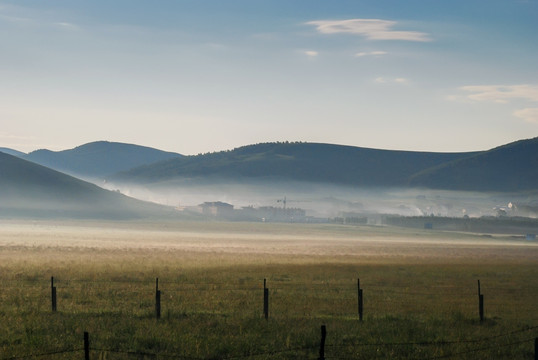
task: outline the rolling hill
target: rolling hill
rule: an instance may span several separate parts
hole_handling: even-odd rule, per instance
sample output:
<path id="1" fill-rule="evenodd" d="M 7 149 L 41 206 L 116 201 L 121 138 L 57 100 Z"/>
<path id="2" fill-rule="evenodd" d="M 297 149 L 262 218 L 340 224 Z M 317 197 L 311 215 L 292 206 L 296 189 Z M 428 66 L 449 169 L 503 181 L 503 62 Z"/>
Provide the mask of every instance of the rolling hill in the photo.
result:
<path id="1" fill-rule="evenodd" d="M 3 153 L 19 157 L 23 157 L 27 155 L 27 154 L 10 148 L 0 147 L 0 152 L 4 152 Z"/>
<path id="2" fill-rule="evenodd" d="M 266 143 L 241 147 L 233 150 L 194 156 L 186 156 L 136 168 L 117 175 L 112 178 L 143 183 L 163 181 L 181 177 L 204 177 L 234 179 L 255 178 L 275 178 L 349 185 L 378 186 L 398 186 L 405 182 L 411 175 L 431 167 L 467 156 L 469 153 L 436 153 L 382 150 L 328 144 L 308 143 Z"/>
<path id="3" fill-rule="evenodd" d="M 365 187 L 423 187 L 435 189 L 499 191 L 513 191 L 538 189 L 538 137 L 513 143 L 487 151 L 459 153 L 441 153 L 381 150 L 337 145 L 313 143 L 268 143 L 246 146 L 232 150 L 194 156 L 185 156 L 135 168 L 112 176 L 110 180 L 146 184 L 187 178 L 236 181 L 242 181 L 246 179 L 278 179 L 313 182 Z"/>
<path id="4" fill-rule="evenodd" d="M 538 189 L 538 138 L 519 141 L 495 148 L 485 152 L 448 162 L 420 172 L 410 177 L 409 186 L 454 190 L 491 191 L 502 191 L 533 190 Z"/>
<path id="5" fill-rule="evenodd" d="M 31 152 L 21 157 L 27 160 L 71 175 L 78 176 L 96 178 L 101 178 L 107 175 L 126 170 L 139 166 L 182 156 L 180 154 L 158 150 L 153 148 L 143 146 L 114 142 L 98 141 L 85 144 L 72 149 L 57 152 L 44 149 Z"/>
<path id="6" fill-rule="evenodd" d="M 56 171 L 11 155 L 0 152 L 0 216 L 9 217 L 39 217 L 52 218 L 56 217 L 77 218 L 122 219 L 161 216 L 170 212 L 168 208 L 162 206 L 144 202 L 130 198 L 119 193 L 105 190 L 99 187 Z"/>

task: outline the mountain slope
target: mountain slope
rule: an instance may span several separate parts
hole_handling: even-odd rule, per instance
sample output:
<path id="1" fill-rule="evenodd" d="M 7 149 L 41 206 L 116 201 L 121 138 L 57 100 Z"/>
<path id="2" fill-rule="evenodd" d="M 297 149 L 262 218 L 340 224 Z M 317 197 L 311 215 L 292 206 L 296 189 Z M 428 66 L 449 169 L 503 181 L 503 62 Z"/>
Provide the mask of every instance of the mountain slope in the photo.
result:
<path id="1" fill-rule="evenodd" d="M 165 213 L 168 210 L 164 207 L 132 199 L 116 192 L 107 191 L 94 185 L 42 166 L 4 153 L 0 153 L 0 215 L 5 216 L 52 217 L 121 219 L 153 216 Z"/>
<path id="2" fill-rule="evenodd" d="M 111 179 L 145 183 L 164 181 L 179 178 L 199 177 L 236 179 L 247 178 L 280 178 L 294 180 L 365 186 L 400 186 L 406 183 L 408 178 L 416 173 L 437 165 L 465 157 L 477 153 L 436 153 L 380 150 L 347 146 L 313 143 L 265 143 L 241 147 L 233 150 L 195 156 L 187 156 L 140 167 L 116 175 Z"/>
<path id="3" fill-rule="evenodd" d="M 22 158 L 59 171 L 74 175 L 93 177 L 101 177 L 142 165 L 170 159 L 182 155 L 175 153 L 167 152 L 147 147 L 130 144 L 102 141 L 99 141 L 85 144 L 72 149 L 56 152 L 48 150 L 39 150 L 31 152 Z"/>
<path id="4" fill-rule="evenodd" d="M 13 149 L 2 147 L 0 147 L 0 152 L 4 152 L 3 153 L 19 157 L 23 157 L 27 155 L 26 154 L 22 152 Z"/>
<path id="5" fill-rule="evenodd" d="M 511 191 L 530 190 L 538 188 L 538 138 L 518 141 L 478 154 L 446 163 L 420 172 L 412 176 L 409 181 L 409 185 L 414 186 L 442 189 L 458 190 L 493 191 Z"/>

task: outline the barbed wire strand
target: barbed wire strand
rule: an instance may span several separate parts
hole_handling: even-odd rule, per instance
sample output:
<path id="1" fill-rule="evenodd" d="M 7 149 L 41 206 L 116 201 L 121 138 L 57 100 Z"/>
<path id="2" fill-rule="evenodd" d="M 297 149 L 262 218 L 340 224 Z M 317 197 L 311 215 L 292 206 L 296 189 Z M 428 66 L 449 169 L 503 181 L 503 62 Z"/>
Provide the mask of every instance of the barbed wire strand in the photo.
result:
<path id="1" fill-rule="evenodd" d="M 470 353 L 483 351 L 500 348 L 505 347 L 509 347 L 526 343 L 530 342 L 534 342 L 534 338 L 530 339 L 528 339 L 520 341 L 507 344 L 504 344 L 486 347 L 477 348 L 471 349 L 464 351 L 450 354 L 433 357 L 424 359 L 425 360 L 432 360 L 441 359 L 468 354 Z"/>
<path id="2" fill-rule="evenodd" d="M 118 283 L 122 284 L 137 283 L 152 285 L 155 279 L 153 278 L 145 280 L 135 279 L 78 279 L 68 279 L 54 278 L 56 284 L 83 283 Z M 309 283 L 308 286 L 303 283 L 274 280 L 268 279 L 272 284 L 274 289 L 282 289 L 293 286 L 318 287 L 325 287 L 332 290 L 348 290 L 353 291 L 357 289 L 353 286 L 340 283 L 335 285 L 328 283 Z M 191 286 L 217 286 L 228 285 L 231 283 L 187 283 L 179 281 L 160 279 L 160 284 L 180 284 L 188 287 Z M 489 286 L 483 286 L 482 289 L 485 294 L 488 290 L 519 291 L 524 291 L 538 288 L 538 287 L 526 285 L 525 287 L 511 287 Z M 393 291 L 392 289 L 410 288 L 407 286 L 396 284 L 374 284 L 363 283 L 363 288 L 382 288 L 386 291 Z M 469 290 L 469 294 L 473 292 L 473 286 L 464 286 L 456 287 L 448 285 L 427 285 L 428 288 L 438 288 L 450 291 L 451 290 L 458 292 L 462 290 Z M 49 279 L 4 279 L 3 282 L 14 282 L 41 283 L 45 284 L 49 282 Z M 262 281 L 252 281 L 257 285 L 251 285 L 256 289 Z M 422 292 L 416 294 L 438 294 L 436 293 L 426 293 Z M 407 293 L 405 290 L 401 293 Z"/>
<path id="3" fill-rule="evenodd" d="M 1 360 L 15 360 L 26 359 L 36 357 L 55 355 L 66 353 L 71 353 L 75 352 L 84 351 L 84 349 L 72 349 L 70 350 L 61 350 L 43 353 L 30 354 L 26 355 L 9 357 L 0 359 Z"/>
<path id="4" fill-rule="evenodd" d="M 385 343 L 355 343 L 339 344 L 329 344 L 324 346 L 329 347 L 365 346 L 410 346 L 414 345 L 421 346 L 429 346 L 461 344 L 479 343 L 488 341 L 502 337 L 507 337 L 515 334 L 533 330 L 538 328 L 538 326 L 533 326 L 516 330 L 506 333 L 495 335 L 478 339 L 466 340 L 435 341 L 411 342 Z"/>
<path id="5" fill-rule="evenodd" d="M 121 354 L 131 355 L 152 356 L 156 357 L 157 356 L 172 358 L 182 359 L 187 360 L 206 360 L 206 358 L 193 357 L 184 355 L 177 354 L 163 353 L 137 352 L 139 351 L 126 351 L 110 349 L 92 348 L 91 347 L 90 351 L 103 352 Z"/>

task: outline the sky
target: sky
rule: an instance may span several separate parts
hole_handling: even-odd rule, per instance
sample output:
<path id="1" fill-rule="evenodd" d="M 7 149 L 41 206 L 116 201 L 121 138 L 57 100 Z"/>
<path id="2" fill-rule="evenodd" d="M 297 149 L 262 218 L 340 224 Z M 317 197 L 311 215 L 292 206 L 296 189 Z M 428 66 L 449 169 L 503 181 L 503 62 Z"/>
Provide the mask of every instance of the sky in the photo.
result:
<path id="1" fill-rule="evenodd" d="M 0 0 L 0 146 L 28 152 L 38 149 L 65 150 L 93 141 L 104 140 L 137 144 L 188 155 L 224 150 L 250 144 L 277 141 L 306 141 L 385 149 L 446 152 L 485 150 L 517 140 L 538 136 L 538 0 L 353 0 L 349 1 L 289 0 L 158 0 L 152 1 L 130 0 Z"/>

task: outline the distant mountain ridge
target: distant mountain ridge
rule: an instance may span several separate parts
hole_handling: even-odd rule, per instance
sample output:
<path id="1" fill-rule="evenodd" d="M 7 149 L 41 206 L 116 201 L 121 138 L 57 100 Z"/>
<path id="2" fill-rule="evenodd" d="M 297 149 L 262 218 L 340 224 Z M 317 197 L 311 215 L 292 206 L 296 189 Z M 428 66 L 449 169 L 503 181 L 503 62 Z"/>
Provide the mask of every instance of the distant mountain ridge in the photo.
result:
<path id="1" fill-rule="evenodd" d="M 186 178 L 227 179 L 231 180 L 273 178 L 367 187 L 425 187 L 434 189 L 512 191 L 538 189 L 538 138 L 519 141 L 487 151 L 456 153 L 441 153 L 385 150 L 316 143 L 267 143 L 245 146 L 233 150 L 194 156 L 185 156 L 139 167 L 112 176 L 110 180 L 147 184 Z"/>
<path id="2" fill-rule="evenodd" d="M 491 150 L 448 162 L 420 172 L 409 178 L 409 185 L 415 187 L 421 187 L 438 188 L 450 190 L 495 191 L 530 190 L 538 189 L 538 137 L 527 140 L 522 140 L 498 147 Z"/>
<path id="3" fill-rule="evenodd" d="M 88 218 L 111 219 L 126 219 L 161 215 L 167 212 L 166 207 L 133 199 L 116 192 L 105 190 L 97 186 L 51 169 L 11 155 L 0 152 L 0 216 Z"/>
<path id="4" fill-rule="evenodd" d="M 139 166 L 182 156 L 181 154 L 171 152 L 167 152 L 148 147 L 131 144 L 103 141 L 96 141 L 79 146 L 72 149 L 60 151 L 54 151 L 43 149 L 34 151 L 19 157 L 50 168 L 76 176 L 97 177 L 103 177 L 118 172 L 127 170 Z"/>
<path id="5" fill-rule="evenodd" d="M 328 144 L 308 143 L 265 143 L 241 147 L 233 150 L 195 156 L 188 156 L 139 167 L 118 175 L 116 178 L 140 182 L 151 182 L 167 180 L 177 177 L 202 177 L 245 178 L 275 177 L 295 180 L 323 182 L 348 185 L 387 186 L 396 186 L 401 184 L 401 177 L 407 177 L 426 168 L 463 157 L 467 154 L 434 153 L 380 150 Z"/>
<path id="6" fill-rule="evenodd" d="M 0 152 L 11 155 L 19 157 L 23 157 L 27 155 L 26 153 L 9 148 L 1 147 L 0 148 Z"/>

